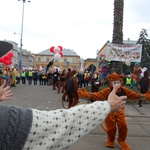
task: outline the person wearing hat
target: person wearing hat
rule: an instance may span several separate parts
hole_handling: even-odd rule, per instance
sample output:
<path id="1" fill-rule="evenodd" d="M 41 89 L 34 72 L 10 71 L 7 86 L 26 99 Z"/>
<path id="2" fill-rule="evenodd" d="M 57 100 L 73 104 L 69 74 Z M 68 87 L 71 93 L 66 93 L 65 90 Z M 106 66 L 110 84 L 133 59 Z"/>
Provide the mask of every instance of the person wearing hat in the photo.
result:
<path id="1" fill-rule="evenodd" d="M 116 93 L 119 96 L 127 96 L 128 99 L 134 100 L 145 99 L 150 100 L 150 91 L 145 94 L 137 93 L 127 88 L 122 85 L 122 82 L 124 75 L 120 75 L 114 72 L 115 73 L 109 74 L 107 76 L 108 81 L 109 79 L 109 87 L 97 92 L 87 92 L 85 88 L 83 88 L 80 90 L 78 90 L 78 94 L 80 98 L 88 98 L 89 100 L 94 102 L 95 101 L 104 100 L 108 98 L 108 96 L 113 89 L 115 85 L 118 85 L 119 87 Z M 126 142 L 127 134 L 128 130 L 126 120 L 125 109 L 123 106 L 122 109 L 118 112 L 112 112 L 106 117 L 105 121 L 106 129 L 104 128 L 107 134 L 107 138 L 105 146 L 107 147 L 114 148 L 115 146 L 115 141 L 117 129 L 118 129 L 118 137 L 117 139 L 119 144 L 121 148 L 121 150 L 131 150 L 131 148 Z"/>

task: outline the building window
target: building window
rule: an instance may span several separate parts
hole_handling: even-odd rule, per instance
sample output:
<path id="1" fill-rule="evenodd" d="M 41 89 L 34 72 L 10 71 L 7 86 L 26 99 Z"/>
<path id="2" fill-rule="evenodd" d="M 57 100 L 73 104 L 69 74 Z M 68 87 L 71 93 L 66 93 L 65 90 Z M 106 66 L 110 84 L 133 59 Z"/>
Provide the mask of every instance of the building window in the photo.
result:
<path id="1" fill-rule="evenodd" d="M 38 62 L 42 61 L 41 60 L 40 56 L 39 58 L 38 56 Z"/>
<path id="2" fill-rule="evenodd" d="M 74 57 L 73 59 L 72 57 L 72 62 L 75 63 L 76 62 Z"/>
<path id="3" fill-rule="evenodd" d="M 48 58 L 45 60 L 48 62 L 51 60 Z"/>
<path id="4" fill-rule="evenodd" d="M 64 58 L 64 62 L 67 62 L 67 60 L 68 59 Z"/>

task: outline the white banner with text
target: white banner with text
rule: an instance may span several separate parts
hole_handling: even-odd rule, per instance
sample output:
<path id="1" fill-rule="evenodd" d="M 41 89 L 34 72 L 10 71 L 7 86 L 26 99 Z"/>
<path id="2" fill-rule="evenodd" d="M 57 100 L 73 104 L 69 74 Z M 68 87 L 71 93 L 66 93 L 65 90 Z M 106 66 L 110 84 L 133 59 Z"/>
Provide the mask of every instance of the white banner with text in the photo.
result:
<path id="1" fill-rule="evenodd" d="M 142 50 L 142 45 L 140 44 L 130 45 L 132 44 L 107 44 L 107 48 L 106 57 L 107 60 L 116 61 L 132 62 L 141 62 Z"/>

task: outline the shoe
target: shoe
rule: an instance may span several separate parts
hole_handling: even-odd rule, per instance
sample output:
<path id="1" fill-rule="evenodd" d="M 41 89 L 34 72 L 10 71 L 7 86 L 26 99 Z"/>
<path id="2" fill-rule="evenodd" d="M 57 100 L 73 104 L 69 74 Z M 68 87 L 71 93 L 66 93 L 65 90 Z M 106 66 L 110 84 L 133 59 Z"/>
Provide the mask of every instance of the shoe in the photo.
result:
<path id="1" fill-rule="evenodd" d="M 140 99 L 138 103 L 139 107 L 143 107 L 142 104 L 142 99 L 141 101 Z"/>
<path id="2" fill-rule="evenodd" d="M 119 142 L 120 149 L 123 150 L 131 150 L 131 147 L 125 142 Z"/>
<path id="3" fill-rule="evenodd" d="M 106 147 L 112 148 L 116 147 L 114 145 L 114 141 L 107 140 L 105 144 Z"/>

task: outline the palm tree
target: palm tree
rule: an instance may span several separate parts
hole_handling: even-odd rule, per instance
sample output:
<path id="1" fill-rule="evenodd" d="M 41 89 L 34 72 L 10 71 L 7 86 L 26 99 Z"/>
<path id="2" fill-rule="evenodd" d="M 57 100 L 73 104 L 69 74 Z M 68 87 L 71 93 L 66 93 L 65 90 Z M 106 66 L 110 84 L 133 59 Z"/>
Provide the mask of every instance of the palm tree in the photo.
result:
<path id="1" fill-rule="evenodd" d="M 124 4 L 124 0 L 114 0 L 114 15 L 113 30 L 112 43 L 115 44 L 122 44 L 123 42 L 123 16 Z M 122 70 L 122 68 L 123 62 L 121 62 L 113 61 L 110 66 L 110 70 L 111 74 L 113 72 L 122 73 L 123 68 Z"/>

